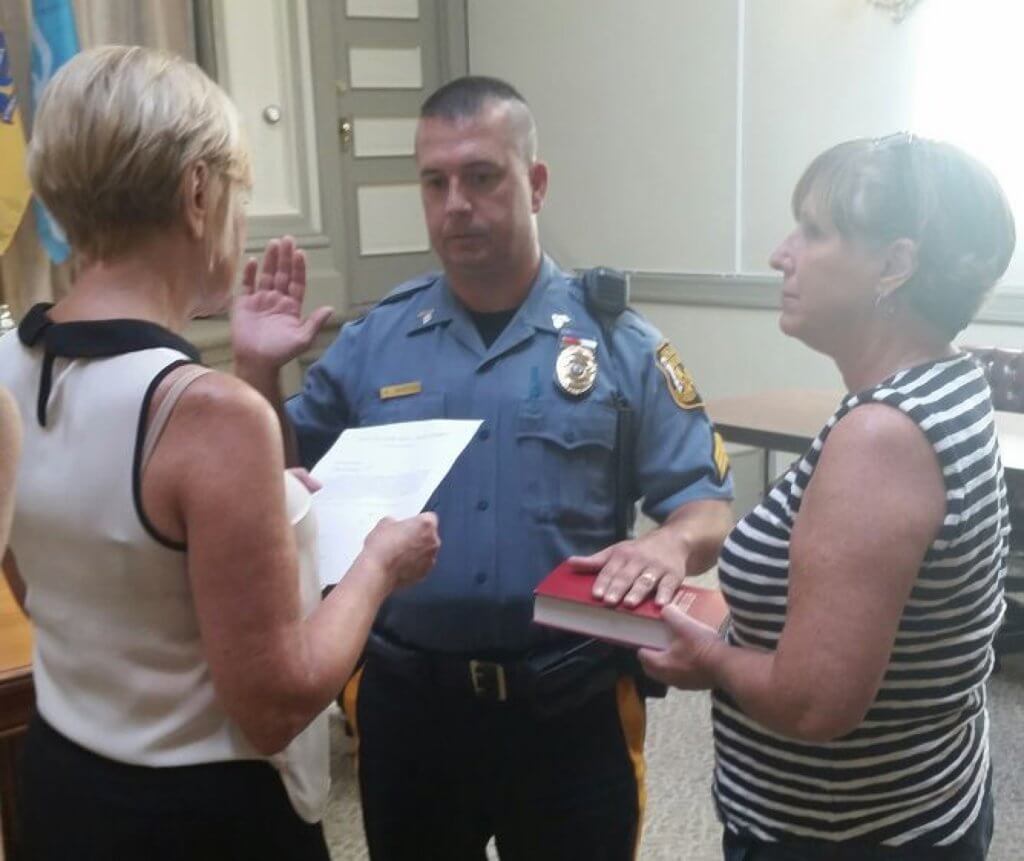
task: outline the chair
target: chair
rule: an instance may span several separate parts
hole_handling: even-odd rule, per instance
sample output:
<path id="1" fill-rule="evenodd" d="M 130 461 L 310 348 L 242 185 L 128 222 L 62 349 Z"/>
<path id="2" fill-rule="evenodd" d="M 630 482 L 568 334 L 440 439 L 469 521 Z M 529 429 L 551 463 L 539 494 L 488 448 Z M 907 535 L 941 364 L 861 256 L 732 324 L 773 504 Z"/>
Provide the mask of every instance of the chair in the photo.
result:
<path id="1" fill-rule="evenodd" d="M 1024 413 L 1024 351 L 998 348 L 964 347 L 965 352 L 972 356 L 984 372 L 992 392 L 993 404 L 997 410 Z M 1024 593 L 1024 475 L 1016 471 L 1007 471 L 1006 479 L 1011 528 L 1010 543 L 1010 555 L 1005 587 L 1008 593 Z M 1014 652 L 1024 651 L 1024 605 L 1019 598 L 1007 595 L 1007 615 L 994 643 L 997 656 Z"/>

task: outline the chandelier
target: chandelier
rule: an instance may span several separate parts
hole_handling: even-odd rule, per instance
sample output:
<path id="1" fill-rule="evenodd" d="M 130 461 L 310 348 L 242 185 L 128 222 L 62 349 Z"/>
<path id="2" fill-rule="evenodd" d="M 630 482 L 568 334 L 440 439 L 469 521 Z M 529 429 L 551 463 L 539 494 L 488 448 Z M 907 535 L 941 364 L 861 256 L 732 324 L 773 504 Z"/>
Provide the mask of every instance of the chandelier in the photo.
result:
<path id="1" fill-rule="evenodd" d="M 894 21 L 899 22 L 906 16 L 920 0 L 867 0 L 868 4 L 888 12 L 892 17 Z"/>

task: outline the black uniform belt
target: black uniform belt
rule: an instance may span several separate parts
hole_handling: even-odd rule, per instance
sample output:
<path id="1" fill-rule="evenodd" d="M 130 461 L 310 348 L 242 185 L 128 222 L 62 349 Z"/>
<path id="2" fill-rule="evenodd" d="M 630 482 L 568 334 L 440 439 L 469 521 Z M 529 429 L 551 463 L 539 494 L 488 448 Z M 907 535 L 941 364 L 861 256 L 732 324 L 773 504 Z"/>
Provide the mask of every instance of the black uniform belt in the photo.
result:
<path id="1" fill-rule="evenodd" d="M 373 631 L 369 638 L 365 652 L 371 661 L 387 671 L 419 686 L 465 694 L 482 701 L 526 703 L 537 715 L 557 714 L 581 705 L 597 694 L 612 688 L 620 677 L 626 675 L 636 677 L 641 696 L 664 697 L 666 688 L 642 675 L 633 652 L 595 639 L 575 637 L 518 655 L 484 656 L 477 658 L 420 650 L 400 643 L 378 631 Z"/>
<path id="2" fill-rule="evenodd" d="M 372 632 L 367 643 L 367 656 L 384 669 L 418 684 L 454 691 L 462 691 L 479 699 L 494 702 L 525 701 L 534 695 L 533 673 L 525 659 L 489 660 L 419 650 L 399 643 L 377 632 Z"/>

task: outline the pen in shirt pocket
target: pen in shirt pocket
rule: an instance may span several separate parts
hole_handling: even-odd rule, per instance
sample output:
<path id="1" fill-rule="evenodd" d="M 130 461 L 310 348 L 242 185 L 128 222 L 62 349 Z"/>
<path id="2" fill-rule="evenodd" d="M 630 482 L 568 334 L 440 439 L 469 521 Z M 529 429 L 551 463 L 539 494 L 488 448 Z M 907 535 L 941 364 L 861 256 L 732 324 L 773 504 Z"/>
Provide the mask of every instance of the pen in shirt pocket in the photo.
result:
<path id="1" fill-rule="evenodd" d="M 533 366 L 530 373 L 530 381 L 528 394 L 528 398 L 532 400 L 536 400 L 540 398 L 541 392 L 539 367 Z"/>

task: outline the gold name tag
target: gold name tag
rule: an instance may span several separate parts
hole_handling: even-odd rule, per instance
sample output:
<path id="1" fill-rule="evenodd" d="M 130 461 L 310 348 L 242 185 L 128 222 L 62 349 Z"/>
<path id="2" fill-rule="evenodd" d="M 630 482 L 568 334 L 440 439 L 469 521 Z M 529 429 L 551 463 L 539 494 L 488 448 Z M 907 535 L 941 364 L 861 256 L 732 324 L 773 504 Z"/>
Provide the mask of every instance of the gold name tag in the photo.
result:
<path id="1" fill-rule="evenodd" d="M 422 384 L 418 381 L 414 381 L 387 386 L 380 388 L 379 395 L 381 400 L 385 400 L 419 394 L 422 390 Z"/>

